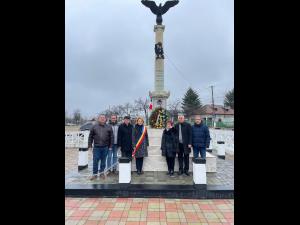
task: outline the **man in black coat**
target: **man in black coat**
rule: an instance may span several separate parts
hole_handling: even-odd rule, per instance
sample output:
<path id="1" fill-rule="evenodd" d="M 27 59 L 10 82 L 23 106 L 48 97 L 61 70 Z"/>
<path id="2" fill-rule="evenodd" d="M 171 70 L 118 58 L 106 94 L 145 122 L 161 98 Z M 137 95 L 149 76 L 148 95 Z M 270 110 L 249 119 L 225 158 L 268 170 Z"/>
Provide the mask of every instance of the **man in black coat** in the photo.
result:
<path id="1" fill-rule="evenodd" d="M 127 157 L 131 159 L 132 157 L 133 146 L 132 145 L 132 131 L 133 127 L 130 123 L 130 118 L 129 116 L 125 116 L 124 119 L 124 123 L 119 126 L 118 131 L 118 139 L 117 144 L 119 148 L 121 148 L 122 157 Z"/>
<path id="2" fill-rule="evenodd" d="M 188 176 L 189 176 L 189 154 L 191 153 L 192 141 L 192 129 L 190 124 L 184 121 L 184 117 L 185 116 L 182 115 L 178 116 L 178 122 L 175 126 L 176 133 L 178 138 L 179 144 L 178 163 L 179 161 L 179 170 L 178 174 L 181 175 L 184 173 Z M 184 169 L 183 166 L 183 162 L 184 164 Z"/>

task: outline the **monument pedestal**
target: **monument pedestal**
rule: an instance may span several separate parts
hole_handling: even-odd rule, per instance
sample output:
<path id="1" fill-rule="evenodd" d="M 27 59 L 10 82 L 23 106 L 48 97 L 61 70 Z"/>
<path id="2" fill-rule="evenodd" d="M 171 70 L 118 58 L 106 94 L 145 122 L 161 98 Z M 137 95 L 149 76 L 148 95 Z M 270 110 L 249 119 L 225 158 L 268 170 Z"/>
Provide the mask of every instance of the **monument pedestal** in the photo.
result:
<path id="1" fill-rule="evenodd" d="M 153 106 L 154 109 L 158 107 L 161 107 L 165 109 L 167 108 L 167 100 L 170 95 L 170 92 L 164 91 L 155 91 L 151 92 L 150 90 L 149 95 L 152 98 Z"/>
<path id="2" fill-rule="evenodd" d="M 162 156 L 160 146 L 161 148 L 161 141 L 163 130 L 164 129 L 153 129 L 149 128 L 147 129 L 148 133 L 149 141 L 148 153 L 148 157 L 144 157 L 143 170 L 144 171 L 168 171 L 167 165 L 166 158 Z M 217 169 L 216 162 L 217 164 L 217 157 L 209 153 L 206 153 L 206 165 L 205 163 L 207 173 L 215 173 Z M 193 170 L 192 161 L 193 157 L 193 153 L 191 153 L 189 159 L 189 163 L 190 167 L 189 171 L 192 172 Z M 136 171 L 136 165 L 135 160 L 134 158 L 132 162 L 131 169 L 132 171 Z M 176 155 L 175 164 L 175 169 L 176 173 L 179 169 L 178 162 L 178 158 Z"/>

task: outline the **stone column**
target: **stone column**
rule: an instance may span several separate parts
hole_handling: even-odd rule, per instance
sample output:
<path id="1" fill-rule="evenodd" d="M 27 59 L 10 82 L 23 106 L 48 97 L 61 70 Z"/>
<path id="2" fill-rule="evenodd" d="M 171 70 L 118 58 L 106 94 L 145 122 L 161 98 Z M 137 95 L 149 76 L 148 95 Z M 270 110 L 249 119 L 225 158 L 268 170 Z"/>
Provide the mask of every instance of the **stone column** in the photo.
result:
<path id="1" fill-rule="evenodd" d="M 156 59 L 156 54 L 154 60 L 155 61 L 154 78 L 154 90 L 153 92 L 149 92 L 150 97 L 152 97 L 153 103 L 153 109 L 157 108 L 157 107 L 161 106 L 166 109 L 167 105 L 166 101 L 170 94 L 170 93 L 164 90 L 164 60 L 165 59 L 161 58 Z M 163 41 L 163 34 L 165 27 L 164 25 L 156 25 L 154 26 L 155 38 L 155 45 L 159 42 L 163 43 L 162 44 L 163 49 L 164 48 Z"/>
<path id="2" fill-rule="evenodd" d="M 155 90 L 156 92 L 163 91 L 164 89 L 164 59 L 158 58 L 160 59 L 156 59 L 156 55 L 155 57 Z M 155 38 L 155 44 L 159 43 L 160 41 L 163 45 L 163 34 L 165 26 L 163 25 L 156 25 L 154 26 Z"/>

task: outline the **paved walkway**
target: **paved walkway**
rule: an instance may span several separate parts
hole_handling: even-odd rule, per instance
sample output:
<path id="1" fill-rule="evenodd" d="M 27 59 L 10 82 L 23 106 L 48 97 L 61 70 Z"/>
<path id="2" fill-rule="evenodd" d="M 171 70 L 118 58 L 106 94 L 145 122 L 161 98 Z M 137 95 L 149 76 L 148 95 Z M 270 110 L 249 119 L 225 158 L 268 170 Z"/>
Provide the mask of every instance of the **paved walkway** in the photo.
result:
<path id="1" fill-rule="evenodd" d="M 66 225 L 166 225 L 180 224 L 193 225 L 222 225 L 232 225 L 233 224 L 234 207 L 233 209 L 234 200 L 223 200 L 219 199 L 213 200 L 176 199 L 141 198 L 65 198 L 65 211 Z"/>

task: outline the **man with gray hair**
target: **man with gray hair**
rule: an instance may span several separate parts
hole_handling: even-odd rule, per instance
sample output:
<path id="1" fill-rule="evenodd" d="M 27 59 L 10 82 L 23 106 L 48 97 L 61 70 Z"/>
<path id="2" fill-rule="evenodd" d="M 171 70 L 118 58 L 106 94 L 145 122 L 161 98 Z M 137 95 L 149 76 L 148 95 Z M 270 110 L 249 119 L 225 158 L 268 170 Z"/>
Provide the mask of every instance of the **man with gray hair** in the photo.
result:
<path id="1" fill-rule="evenodd" d="M 179 115 L 178 118 L 178 122 L 175 126 L 176 133 L 179 141 L 179 149 L 178 158 L 179 166 L 179 170 L 178 174 L 181 175 L 184 173 L 188 176 L 189 176 L 189 154 L 191 153 L 192 141 L 192 132 L 191 125 L 184 120 L 184 115 Z M 184 169 L 183 166 L 183 162 L 184 164 Z"/>
<path id="2" fill-rule="evenodd" d="M 93 176 L 91 177 L 91 181 L 97 178 L 98 171 L 99 165 L 99 161 L 101 161 L 100 170 L 99 169 L 100 177 L 104 179 L 105 179 L 105 177 L 103 173 L 106 166 L 106 160 L 108 152 L 112 150 L 112 144 L 114 143 L 114 139 L 112 127 L 110 125 L 106 124 L 106 116 L 102 114 L 101 114 L 98 119 L 98 123 L 93 126 L 90 131 L 88 142 L 88 146 L 90 150 L 92 148 L 92 144 L 94 143 L 93 154 Z"/>

